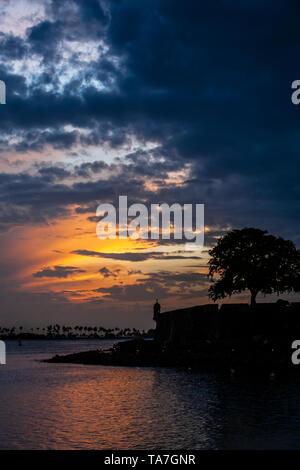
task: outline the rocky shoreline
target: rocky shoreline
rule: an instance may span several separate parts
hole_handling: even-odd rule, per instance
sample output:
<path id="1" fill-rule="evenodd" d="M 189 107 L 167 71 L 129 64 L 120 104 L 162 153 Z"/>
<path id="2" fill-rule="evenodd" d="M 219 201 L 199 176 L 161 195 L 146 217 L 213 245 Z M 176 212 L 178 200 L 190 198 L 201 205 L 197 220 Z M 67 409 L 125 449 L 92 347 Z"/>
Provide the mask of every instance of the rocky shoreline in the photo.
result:
<path id="1" fill-rule="evenodd" d="M 192 307 L 164 313 L 159 316 L 154 340 L 144 339 L 140 337 L 130 340 L 117 343 L 114 347 L 108 350 L 101 349 L 51 358 L 46 362 L 138 367 L 178 367 L 198 371 L 220 371 L 232 374 L 250 375 L 267 375 L 298 374 L 300 366 L 294 365 L 292 361 L 293 350 L 292 345 L 293 341 L 300 338 L 300 303 L 294 303 L 290 304 L 283 301 L 273 304 L 257 304 L 254 308 L 244 304 L 223 304 L 220 309 L 216 304 L 210 304 Z"/>
<path id="2" fill-rule="evenodd" d="M 65 355 L 57 355 L 45 361 L 49 363 L 71 363 L 89 365 L 140 367 L 175 367 L 204 372 L 211 371 L 220 371 L 235 374 L 275 374 L 298 373 L 298 367 L 291 362 L 292 351 L 290 338 L 278 339 L 249 342 L 226 342 L 215 344 L 208 342 L 199 343 L 197 349 L 190 350 L 186 349 L 178 350 L 171 346 L 166 347 L 155 341 L 137 339 L 119 343 L 109 350 L 94 350 Z"/>

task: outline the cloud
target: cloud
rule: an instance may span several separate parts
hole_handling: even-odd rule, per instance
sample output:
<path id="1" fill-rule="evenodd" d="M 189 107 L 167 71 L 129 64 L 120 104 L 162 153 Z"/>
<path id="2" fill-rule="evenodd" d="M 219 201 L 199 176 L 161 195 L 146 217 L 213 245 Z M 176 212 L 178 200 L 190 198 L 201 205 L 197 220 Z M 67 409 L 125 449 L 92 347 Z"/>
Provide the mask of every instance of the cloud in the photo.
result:
<path id="1" fill-rule="evenodd" d="M 243 212 L 247 206 L 247 225 L 258 225 L 294 238 L 299 228 L 294 216 L 299 200 L 297 173 L 299 163 L 297 135 L 300 115 L 289 100 L 289 82 L 298 74 L 292 57 L 298 46 L 296 17 L 299 7 L 294 3 L 282 10 L 279 6 L 269 8 L 269 2 L 233 4 L 219 3 L 217 18 L 214 6 L 189 3 L 184 10 L 168 0 L 155 0 L 142 6 L 133 0 L 118 2 L 93 2 L 87 6 L 78 1 L 66 1 L 63 6 L 54 0 L 48 3 L 47 17 L 32 16 L 33 22 L 22 37 L 15 34 L 2 34 L 0 39 L 11 54 L 11 67 L 3 60 L 0 70 L 1 78 L 7 82 L 8 105 L 1 109 L 0 121 L 3 132 L 2 151 L 14 148 L 17 152 L 44 151 L 48 148 L 73 150 L 106 145 L 112 149 L 118 149 L 135 141 L 156 143 L 157 152 L 133 148 L 127 158 L 127 168 L 123 165 L 124 177 L 110 181 L 116 191 L 122 191 L 127 177 L 128 187 L 141 197 L 203 202 L 209 207 L 208 222 L 213 223 L 222 217 L 221 225 L 244 225 Z M 76 182 L 73 188 L 53 187 L 48 197 L 54 202 L 56 192 L 63 206 L 85 202 L 87 186 L 80 186 L 81 196 L 76 195 Z M 168 172 L 181 170 L 185 163 L 190 163 L 193 178 L 186 180 L 184 188 L 164 184 Z M 93 178 L 96 172 L 105 170 L 105 162 L 84 162 L 74 168 L 75 178 Z M 156 180 L 159 194 L 144 194 L 147 175 Z M 37 66 L 20 68 L 17 62 L 29 59 Z M 276 47 L 278 38 L 282 38 L 280 48 Z M 94 191 L 89 197 L 98 199 Z"/>
<path id="2" fill-rule="evenodd" d="M 137 279 L 135 285 L 114 285 L 110 287 L 100 287 L 94 290 L 95 293 L 104 294 L 105 297 L 118 301 L 134 302 L 139 301 L 149 301 L 155 298 L 167 298 L 172 297 L 180 299 L 186 299 L 207 297 L 207 289 L 209 282 L 207 275 L 191 271 L 185 273 L 166 271 L 159 271 L 156 273 L 147 273 L 145 278 Z"/>
<path id="3" fill-rule="evenodd" d="M 255 226 L 294 240 L 299 245 L 300 222 L 298 215 L 300 201 L 299 180 L 299 139 L 300 111 L 290 100 L 290 82 L 300 77 L 296 58 L 300 46 L 298 18 L 300 7 L 297 1 L 243 1 L 177 2 L 173 0 L 90 0 L 47 0 L 35 3 L 15 0 L 13 11 L 17 17 L 13 22 L 9 6 L 3 2 L 2 32 L 0 36 L 0 77 L 7 85 L 7 104 L 1 107 L 0 120 L 0 232 L 16 230 L 20 226 L 52 224 L 59 218 L 85 215 L 90 224 L 96 224 L 95 209 L 100 202 L 117 203 L 118 195 L 127 194 L 131 203 L 205 203 L 206 245 L 211 246 L 221 234 L 232 228 Z M 198 274 L 170 273 L 152 273 L 148 280 L 135 287 L 117 287 L 105 293 L 117 295 L 125 302 L 129 298 L 151 299 L 155 290 L 162 295 L 172 295 L 173 283 L 183 300 L 202 294 L 201 288 L 190 282 L 206 283 Z M 75 250 L 78 255 L 123 261 L 199 259 L 189 255 L 152 252 L 106 253 L 87 250 Z M 33 275 L 62 276 L 55 267 L 46 267 Z M 45 303 L 52 297 L 44 295 Z M 167 241 L 159 241 L 163 247 Z"/>
<path id="4" fill-rule="evenodd" d="M 77 274 L 86 272 L 87 271 L 77 268 L 79 267 L 67 266 L 55 266 L 53 267 L 45 267 L 38 271 L 33 274 L 33 277 L 38 278 L 66 278 L 75 274 L 76 275 Z"/>
<path id="5" fill-rule="evenodd" d="M 110 268 L 103 267 L 99 269 L 99 273 L 105 278 L 117 278 L 119 273 L 120 269 L 115 269 L 114 271 L 109 269 Z"/>
<path id="6" fill-rule="evenodd" d="M 71 253 L 83 256 L 105 258 L 125 261 L 138 262 L 144 261 L 150 259 L 156 259 L 160 260 L 164 259 L 166 260 L 189 259 L 201 259 L 200 257 L 196 256 L 169 255 L 168 253 L 156 252 L 142 252 L 144 253 L 136 252 L 114 253 L 110 253 L 100 252 L 88 250 L 79 250 L 75 250 Z"/>
<path id="7" fill-rule="evenodd" d="M 28 47 L 25 41 L 21 38 L 12 34 L 8 34 L 0 33 L 0 53 L 1 57 L 5 60 L 18 60 L 22 58 L 28 51 Z"/>

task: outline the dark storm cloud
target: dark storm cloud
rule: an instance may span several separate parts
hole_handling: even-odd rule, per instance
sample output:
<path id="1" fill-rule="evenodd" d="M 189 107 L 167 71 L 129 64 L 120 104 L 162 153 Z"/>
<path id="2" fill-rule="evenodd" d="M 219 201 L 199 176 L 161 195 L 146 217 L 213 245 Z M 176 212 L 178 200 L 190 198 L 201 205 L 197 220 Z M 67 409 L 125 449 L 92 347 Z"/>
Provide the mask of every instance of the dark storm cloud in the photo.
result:
<path id="1" fill-rule="evenodd" d="M 83 163 L 80 165 L 75 166 L 74 170 L 77 175 L 78 176 L 86 178 L 90 177 L 96 173 L 98 173 L 105 169 L 109 169 L 109 164 L 108 166 L 105 162 L 99 161 L 93 161 L 95 162 L 91 162 Z"/>
<path id="2" fill-rule="evenodd" d="M 53 267 L 46 267 L 37 272 L 33 273 L 33 277 L 38 278 L 46 278 L 44 277 L 53 278 L 68 278 L 66 277 L 76 274 L 83 273 L 86 271 L 78 268 L 79 267 L 67 266 L 55 266 Z"/>
<path id="3" fill-rule="evenodd" d="M 0 33 L 0 56 L 6 60 L 10 60 L 19 59 L 23 58 L 28 50 L 28 46 L 24 40 L 11 34 L 5 35 L 4 33 Z"/>
<path id="4" fill-rule="evenodd" d="M 75 166 L 74 168 L 62 164 L 52 165 L 42 162 L 33 166 L 30 173 L 0 173 L 0 222 L 9 224 L 44 221 L 48 221 L 54 217 L 62 217 L 69 213 L 69 206 L 77 205 L 75 212 L 79 214 L 95 214 L 97 205 L 101 202 L 112 202 L 117 208 L 119 194 L 129 194 L 128 204 L 145 201 L 145 197 L 153 202 L 160 201 L 160 192 L 156 193 L 145 189 L 145 184 L 153 166 L 153 175 L 157 174 L 157 178 L 161 178 L 160 183 L 162 185 L 165 174 L 161 165 L 140 164 L 137 172 L 133 165 L 114 164 L 110 165 L 98 161 Z M 92 181 L 88 179 L 96 176 L 103 170 L 108 170 L 112 172 L 112 176 Z M 161 201 L 165 202 L 172 201 L 173 193 L 169 194 L 164 190 Z M 69 180 L 75 181 L 79 177 L 85 180 L 81 182 L 70 183 Z M 91 215 L 88 220 L 95 222 L 100 220 Z M 180 200 L 183 194 L 177 194 Z M 118 176 L 113 176 L 116 171 Z"/>
<path id="5" fill-rule="evenodd" d="M 130 302 L 144 301 L 148 301 L 153 300 L 154 296 L 158 296 L 161 298 L 168 297 L 169 289 L 163 286 L 157 286 L 152 283 L 146 281 L 143 283 L 123 286 L 117 285 L 110 287 L 104 288 L 104 286 L 94 290 L 95 293 L 103 294 L 107 297 L 111 298 L 114 300 Z"/>
<path id="6" fill-rule="evenodd" d="M 169 255 L 167 253 L 155 252 L 141 253 L 137 252 L 115 253 L 110 253 L 100 252 L 88 250 L 78 250 L 72 251 L 72 254 L 75 254 L 83 256 L 105 258 L 126 261 L 137 262 L 144 261 L 150 259 L 168 260 L 187 259 L 200 259 L 200 257 L 194 256 Z"/>
<path id="7" fill-rule="evenodd" d="M 32 52 L 42 55 L 46 59 L 52 58 L 55 54 L 60 41 L 63 36 L 63 28 L 64 24 L 60 21 L 54 22 L 47 21 L 43 21 L 34 26 L 28 30 L 28 42 L 31 48 Z"/>
<path id="8" fill-rule="evenodd" d="M 174 296 L 182 298 L 204 297 L 207 296 L 207 288 L 202 288 L 209 283 L 207 275 L 193 272 L 180 273 L 165 271 L 160 271 L 156 273 L 148 273 L 144 279 L 138 279 L 134 285 L 114 285 L 110 287 L 100 287 L 93 292 L 102 294 L 115 300 L 132 301 L 140 301 L 151 300 L 156 297 L 163 298 Z"/>
<path id="9" fill-rule="evenodd" d="M 86 2 L 79 0 L 66 0 L 63 4 L 59 1 L 53 0 L 48 7 L 49 15 L 53 18 L 50 20 L 46 19 L 35 25 L 27 29 L 27 40 L 32 52 L 41 55 L 46 63 L 60 56 L 60 44 L 63 39 L 70 41 L 82 41 L 92 39 L 98 39 L 102 38 L 105 31 L 105 27 L 108 21 L 107 15 L 100 4 L 97 0 L 90 0 Z"/>
<path id="10" fill-rule="evenodd" d="M 27 29 L 25 42 L 10 36 L 0 36 L 15 59 L 34 52 L 47 63 L 46 73 L 28 89 L 23 77 L 13 73 L 3 64 L 0 75 L 8 85 L 8 105 L 1 108 L 0 124 L 3 131 L 9 132 L 13 129 L 24 133 L 22 141 L 16 145 L 16 150 L 42 149 L 46 145 L 69 149 L 81 142 L 84 146 L 109 144 L 113 149 L 123 145 L 131 134 L 144 142 L 155 141 L 159 146 L 159 154 L 165 158 L 165 162 L 147 166 L 147 154 L 133 153 L 128 159 L 137 175 L 160 173 L 163 178 L 167 171 L 179 170 L 187 162 L 193 165 L 193 177 L 184 188 L 160 187 L 155 196 L 162 200 L 206 203 L 207 223 L 234 226 L 257 225 L 296 239 L 299 228 L 296 213 L 299 202 L 299 184 L 298 131 L 300 124 L 300 110 L 290 102 L 290 83 L 300 77 L 300 68 L 296 59 L 300 44 L 298 29 L 299 3 L 293 0 L 273 2 L 267 0 L 259 2 L 242 1 L 238 3 L 227 0 L 206 2 L 159 0 L 140 2 L 133 0 L 93 2 L 74 1 L 60 2 L 52 0 L 49 5 L 49 18 Z M 98 40 L 102 53 L 99 58 L 81 66 L 80 78 L 71 78 L 61 92 L 56 89 L 56 64 L 60 61 L 64 40 L 82 42 Z M 57 186 L 42 191 L 41 198 L 61 205 L 90 203 L 92 197 L 99 200 L 98 184 L 91 183 L 70 188 Z M 88 129 L 90 134 L 68 133 L 61 127 L 69 124 Z M 83 83 L 90 77 L 100 79 L 104 85 L 104 90 Z M 77 170 L 80 177 L 88 177 L 93 170 L 87 166 Z M 134 195 L 142 197 L 143 186 L 135 182 Z M 73 67 L 80 62 L 75 52 L 68 60 Z M 119 192 L 125 188 L 121 177 Z M 55 87 L 50 91 L 45 87 L 50 83 Z M 39 204 L 32 194 L 31 204 Z M 23 200 L 29 200 L 26 188 Z"/>
<path id="11" fill-rule="evenodd" d="M 149 273 L 148 276 L 154 281 L 158 283 L 162 282 L 163 283 L 171 283 L 169 284 L 178 283 L 189 283 L 190 285 L 208 281 L 207 274 L 204 274 L 196 272 L 187 272 L 183 273 L 179 272 L 159 271 L 156 273 Z"/>
<path id="12" fill-rule="evenodd" d="M 67 178 L 72 174 L 64 168 L 62 167 L 54 166 L 50 166 L 52 167 L 43 167 L 39 168 L 38 173 L 42 176 L 43 180 L 51 183 L 54 181 L 59 180 L 63 180 Z"/>
<path id="13" fill-rule="evenodd" d="M 90 37 L 100 38 L 102 37 L 109 19 L 109 13 L 107 9 L 106 2 L 101 2 L 97 0 L 90 0 L 87 2 L 84 0 L 67 0 L 63 3 L 59 0 L 51 0 L 49 7 L 49 12 L 54 19 L 60 19 L 64 24 L 65 35 L 72 39 L 87 39 Z"/>
<path id="14" fill-rule="evenodd" d="M 27 173 L 10 174 L 0 173 L 0 183 L 1 187 L 0 194 L 0 202 L 7 202 L 25 207 L 36 207 L 40 206 L 46 210 L 52 207 L 64 207 L 73 204 L 83 204 L 87 202 L 95 201 L 95 209 L 97 200 L 107 199 L 110 192 L 110 182 L 103 180 L 92 182 L 81 183 L 79 182 L 72 185 L 62 184 L 53 184 L 53 178 L 60 179 L 69 176 L 68 172 L 62 168 L 57 167 L 45 169 L 41 168 L 38 175 L 31 175 Z"/>
<path id="15" fill-rule="evenodd" d="M 78 133 L 74 131 L 73 132 L 53 131 L 46 131 L 42 132 L 38 131 L 29 131 L 20 135 L 23 137 L 21 143 L 15 145 L 14 147 L 17 152 L 38 151 L 42 151 L 46 146 L 50 146 L 54 149 L 70 149 L 74 146 L 77 141 Z"/>

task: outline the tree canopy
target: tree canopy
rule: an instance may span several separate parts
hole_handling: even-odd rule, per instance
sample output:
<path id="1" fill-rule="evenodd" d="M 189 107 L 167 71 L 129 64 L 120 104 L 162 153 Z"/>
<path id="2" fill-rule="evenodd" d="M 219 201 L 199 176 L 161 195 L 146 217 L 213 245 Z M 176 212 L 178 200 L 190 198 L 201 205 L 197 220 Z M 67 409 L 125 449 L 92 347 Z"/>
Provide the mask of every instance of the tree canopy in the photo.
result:
<path id="1" fill-rule="evenodd" d="M 253 228 L 246 228 L 239 230 L 233 230 L 219 239 L 216 246 L 209 251 L 210 258 L 209 263 L 209 274 L 213 283 L 209 289 L 209 295 L 214 301 L 241 292 L 248 289 L 251 294 L 251 304 L 255 305 L 257 293 L 269 294 L 300 291 L 300 251 L 296 247 L 293 242 L 270 234 L 266 231 Z"/>

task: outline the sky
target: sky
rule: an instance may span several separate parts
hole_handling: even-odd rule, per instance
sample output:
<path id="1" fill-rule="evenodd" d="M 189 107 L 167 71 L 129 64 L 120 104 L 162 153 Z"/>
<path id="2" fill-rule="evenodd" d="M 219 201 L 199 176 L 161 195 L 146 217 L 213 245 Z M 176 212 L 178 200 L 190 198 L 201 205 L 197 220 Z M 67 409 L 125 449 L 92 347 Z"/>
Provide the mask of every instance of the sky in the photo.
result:
<path id="1" fill-rule="evenodd" d="M 299 156 L 300 108 L 291 103 L 291 83 L 300 78 L 299 48 L 300 44 L 299 24 L 300 4 L 295 0 L 212 0 L 208 2 L 163 0 L 0 0 L 0 77 L 7 85 L 7 104 L 0 106 L 0 307 L 2 325 L 42 326 L 55 323 L 147 328 L 152 327 L 152 305 L 157 296 L 164 310 L 206 303 L 209 284 L 207 277 L 208 251 L 221 235 L 234 228 L 257 227 L 292 240 L 299 246 L 300 169 Z M 205 204 L 205 248 L 196 252 L 187 252 L 179 240 L 99 240 L 96 235 L 96 209 L 99 203 L 117 203 L 119 195 L 127 195 L 130 203 Z M 229 301 L 246 301 L 246 296 L 233 296 Z"/>

